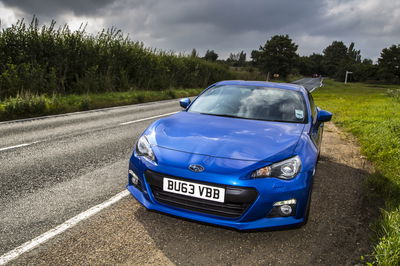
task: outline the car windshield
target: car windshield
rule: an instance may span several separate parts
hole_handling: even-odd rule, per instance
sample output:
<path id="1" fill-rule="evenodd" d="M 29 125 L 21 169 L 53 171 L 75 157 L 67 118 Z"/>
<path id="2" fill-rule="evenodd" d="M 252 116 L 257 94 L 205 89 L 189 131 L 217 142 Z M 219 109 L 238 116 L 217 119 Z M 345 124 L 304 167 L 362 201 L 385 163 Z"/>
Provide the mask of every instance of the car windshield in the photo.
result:
<path id="1" fill-rule="evenodd" d="M 231 117 L 259 120 L 287 122 L 302 123 L 306 123 L 306 110 L 303 95 L 299 92 L 285 89 L 251 86 L 229 85 L 223 85 L 210 88 L 197 98 L 190 107 L 188 111 L 193 112 L 211 115 Z"/>

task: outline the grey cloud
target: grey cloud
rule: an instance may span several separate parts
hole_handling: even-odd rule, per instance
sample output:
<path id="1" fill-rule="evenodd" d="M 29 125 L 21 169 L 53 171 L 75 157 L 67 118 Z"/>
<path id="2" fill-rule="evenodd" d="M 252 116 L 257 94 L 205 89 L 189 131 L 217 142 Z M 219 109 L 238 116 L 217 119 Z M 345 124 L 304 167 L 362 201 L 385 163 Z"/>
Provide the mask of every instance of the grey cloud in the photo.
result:
<path id="1" fill-rule="evenodd" d="M 284 0 L 278 1 L 255 0 L 251 1 L 229 0 L 225 0 L 215 1 L 211 0 L 197 1 L 185 1 L 184 4 L 175 5 L 170 14 L 164 13 L 160 18 L 169 24 L 194 24 L 203 23 L 215 25 L 227 33 L 239 33 L 247 31 L 262 31 L 266 32 L 270 30 L 278 29 L 292 25 L 300 24 L 311 16 L 315 16 L 321 6 L 322 2 L 317 0 L 303 1 Z M 163 8 L 177 1 L 163 1 Z"/>
<path id="2" fill-rule="evenodd" d="M 257 49 L 263 43 L 274 33 L 278 34 L 291 34 L 298 29 L 306 31 L 309 26 L 313 24 L 309 19 L 318 16 L 323 6 L 322 1 L 314 0 L 305 2 L 288 0 L 276 1 L 255 0 L 251 1 L 225 0 L 214 1 L 210 0 L 199 1 L 189 0 L 185 1 L 166 0 L 162 1 L 153 1 L 143 10 L 132 4 L 117 16 L 108 15 L 108 22 L 117 25 L 122 20 L 130 21 L 127 28 L 135 31 L 137 36 L 146 31 L 147 42 L 156 46 L 179 51 L 184 50 L 189 51 L 193 48 L 197 48 L 202 52 L 207 49 L 215 49 L 225 57 L 231 52 L 243 50 Z"/>
<path id="3" fill-rule="evenodd" d="M 89 14 L 95 14 L 99 10 L 113 3 L 115 1 L 105 0 L 1 0 L 7 6 L 17 8 L 29 15 L 42 15 L 46 17 L 55 17 L 58 15 L 67 11 L 73 12 L 73 13 L 78 15 Z"/>
<path id="4" fill-rule="evenodd" d="M 53 0 L 0 0 L 8 6 L 14 7 L 25 12 L 27 19 L 34 14 L 40 15 L 39 19 L 62 18 L 68 22 L 64 14 L 71 13 L 78 17 L 91 18 L 102 18 L 102 26 L 109 27 L 114 26 L 129 34 L 135 40 L 144 41 L 146 45 L 165 50 L 184 51 L 189 52 L 194 47 L 202 54 L 208 49 L 213 49 L 222 57 L 228 56 L 230 52 L 236 52 L 243 50 L 249 54 L 251 50 L 256 49 L 272 36 L 276 34 L 289 34 L 298 45 L 300 54 L 309 54 L 313 52 L 320 52 L 334 40 L 342 40 L 348 44 L 353 41 L 364 57 L 377 58 L 381 49 L 395 43 L 400 43 L 400 29 L 397 25 L 400 20 L 400 2 L 391 0 L 309 0 L 305 1 L 293 0 L 200 0 L 115 0 L 111 1 L 103 0 L 75 0 L 69 1 Z"/>

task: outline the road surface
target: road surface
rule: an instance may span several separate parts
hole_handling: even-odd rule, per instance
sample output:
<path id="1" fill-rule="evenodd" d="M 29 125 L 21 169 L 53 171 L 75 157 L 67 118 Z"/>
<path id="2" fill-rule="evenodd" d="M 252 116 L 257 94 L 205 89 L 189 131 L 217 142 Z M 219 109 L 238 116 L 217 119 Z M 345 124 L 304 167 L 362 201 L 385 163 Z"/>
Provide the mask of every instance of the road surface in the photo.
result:
<path id="1" fill-rule="evenodd" d="M 137 136 L 153 121 L 160 117 L 152 117 L 178 111 L 180 107 L 176 100 L 153 103 L 134 105 L 126 107 L 101 110 L 20 122 L 13 122 L 0 124 L 0 232 L 1 236 L 0 249 L 1 254 L 35 237 L 94 205 L 100 203 L 121 191 L 126 184 L 127 168 L 128 159 Z M 136 123 L 123 124 L 138 120 Z"/>
<path id="2" fill-rule="evenodd" d="M 121 200 L 45 243 L 11 261 L 18 264 L 33 263 L 55 264 L 102 263 L 108 264 L 141 262 L 146 263 L 189 263 L 245 264 L 247 257 L 251 257 L 250 263 L 287 263 L 330 262 L 332 258 L 338 262 L 336 256 L 343 254 L 350 256 L 338 261 L 352 262 L 368 250 L 366 226 L 361 226 L 364 217 L 360 210 L 361 177 L 366 174 L 358 168 L 342 163 L 328 160 L 322 163 L 317 177 L 310 224 L 300 229 L 280 232 L 248 233 L 242 234 L 234 231 L 186 221 L 147 211 L 128 195 Z M 37 119 L 0 123 L 0 254 L 4 254 L 37 237 L 94 206 L 102 203 L 124 190 L 126 182 L 128 160 L 137 137 L 152 121 L 180 110 L 177 99 L 158 102 L 63 115 Z M 349 191 L 348 199 L 343 201 L 343 191 Z M 339 178 L 331 175 L 342 172 Z M 355 180 L 346 180 L 350 175 Z M 201 256 L 209 252 L 207 258 Z"/>
<path id="3" fill-rule="evenodd" d="M 304 86 L 307 90 L 311 92 L 318 88 L 322 86 L 322 81 L 323 81 L 322 77 L 320 78 L 305 78 L 292 82 L 292 83 Z"/>

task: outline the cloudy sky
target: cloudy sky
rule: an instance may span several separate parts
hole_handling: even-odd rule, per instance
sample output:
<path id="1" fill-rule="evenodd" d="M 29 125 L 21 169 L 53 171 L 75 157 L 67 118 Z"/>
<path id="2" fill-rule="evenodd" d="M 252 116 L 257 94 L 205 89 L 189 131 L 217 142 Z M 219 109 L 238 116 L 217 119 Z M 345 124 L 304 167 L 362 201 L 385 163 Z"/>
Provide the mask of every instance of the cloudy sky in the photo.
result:
<path id="1" fill-rule="evenodd" d="M 302 55 L 308 55 L 314 52 L 319 53 L 334 40 L 342 40 L 348 45 L 352 40 L 361 51 L 363 58 L 377 59 L 382 49 L 393 44 L 400 44 L 400 0 L 395 0 L 0 0 L 0 15 L 2 28 L 9 26 L 20 18 L 31 19 L 34 13 L 42 23 L 47 23 L 53 19 L 59 24 L 68 23 L 74 30 L 83 22 L 88 23 L 87 30 L 93 34 L 104 28 L 114 26 L 129 34 L 132 39 L 142 41 L 148 46 L 164 50 L 189 53 L 195 47 L 202 56 L 207 49 L 215 50 L 223 59 L 231 53 L 243 50 L 249 54 L 253 49 L 257 49 L 275 34 L 288 34 L 299 46 L 298 52 Z"/>

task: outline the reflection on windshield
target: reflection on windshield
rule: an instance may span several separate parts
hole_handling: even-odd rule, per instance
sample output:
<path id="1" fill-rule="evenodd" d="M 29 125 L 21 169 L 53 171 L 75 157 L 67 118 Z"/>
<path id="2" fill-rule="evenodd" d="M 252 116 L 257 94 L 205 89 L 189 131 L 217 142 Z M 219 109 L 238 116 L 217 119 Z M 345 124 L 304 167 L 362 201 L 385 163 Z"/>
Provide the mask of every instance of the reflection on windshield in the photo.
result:
<path id="1" fill-rule="evenodd" d="M 284 89 L 260 87 L 231 85 L 212 87 L 200 96 L 190 107 L 189 112 L 195 112 L 214 115 L 251 119 L 275 121 L 292 122 L 303 123 L 306 119 L 306 114 L 303 96 L 298 92 Z"/>

